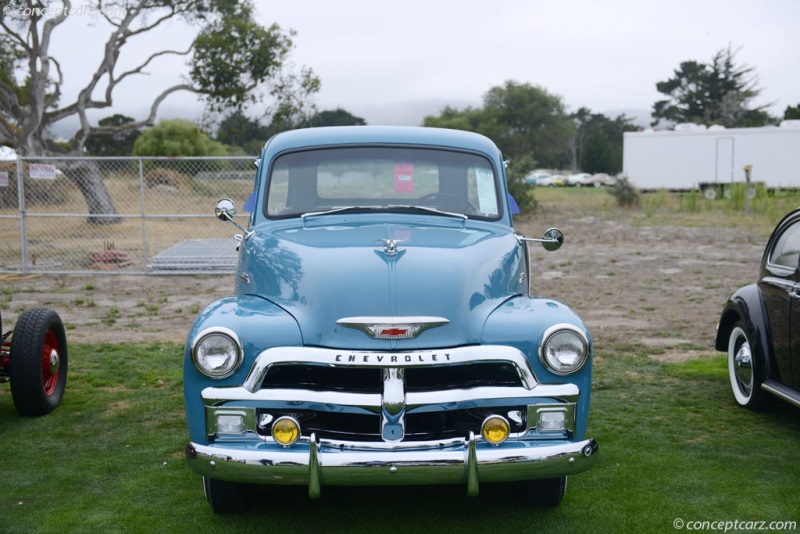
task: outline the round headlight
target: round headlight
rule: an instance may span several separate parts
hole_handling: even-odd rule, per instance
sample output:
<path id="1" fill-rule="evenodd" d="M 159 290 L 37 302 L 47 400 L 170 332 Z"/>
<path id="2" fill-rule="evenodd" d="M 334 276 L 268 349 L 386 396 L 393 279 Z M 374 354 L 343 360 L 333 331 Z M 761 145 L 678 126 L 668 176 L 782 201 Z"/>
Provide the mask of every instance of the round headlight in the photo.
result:
<path id="1" fill-rule="evenodd" d="M 198 370 L 210 378 L 219 379 L 232 375 L 238 368 L 242 360 L 242 352 L 237 336 L 233 332 L 226 329 L 216 329 L 202 332 L 198 337 L 192 348 L 192 358 Z"/>
<path id="2" fill-rule="evenodd" d="M 545 332 L 540 349 L 540 360 L 553 372 L 560 375 L 570 374 L 580 369 L 588 359 L 588 340 L 582 331 L 571 325 L 561 324 L 550 328 Z"/>

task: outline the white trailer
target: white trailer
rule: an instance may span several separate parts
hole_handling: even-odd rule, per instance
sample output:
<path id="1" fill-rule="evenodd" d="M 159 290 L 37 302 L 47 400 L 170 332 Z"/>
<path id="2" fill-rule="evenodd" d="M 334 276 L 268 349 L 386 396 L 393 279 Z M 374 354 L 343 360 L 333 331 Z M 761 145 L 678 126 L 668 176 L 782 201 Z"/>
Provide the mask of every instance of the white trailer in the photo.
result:
<path id="1" fill-rule="evenodd" d="M 681 125 L 670 131 L 628 132 L 624 134 L 623 155 L 623 173 L 633 185 L 642 190 L 685 190 L 700 189 L 712 194 L 726 185 L 736 182 L 745 183 L 745 166 L 751 166 L 751 182 L 764 184 L 768 188 L 800 188 L 800 121 L 783 121 L 779 127 L 738 128 L 732 129 L 695 127 Z"/>

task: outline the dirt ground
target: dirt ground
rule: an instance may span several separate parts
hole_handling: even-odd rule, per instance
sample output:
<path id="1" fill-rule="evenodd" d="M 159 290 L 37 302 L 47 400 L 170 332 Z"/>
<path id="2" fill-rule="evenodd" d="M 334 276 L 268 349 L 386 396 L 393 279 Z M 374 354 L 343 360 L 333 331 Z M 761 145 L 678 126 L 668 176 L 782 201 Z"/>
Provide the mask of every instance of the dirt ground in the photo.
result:
<path id="1" fill-rule="evenodd" d="M 631 342 L 656 348 L 654 357 L 668 361 L 714 354 L 713 342 L 718 316 L 727 297 L 738 287 L 755 281 L 766 238 L 742 230 L 664 225 L 646 226 L 635 224 L 633 215 L 619 210 L 584 214 L 562 209 L 542 211 L 517 227 L 528 237 L 539 237 L 548 227 L 557 226 L 566 234 L 565 246 L 555 252 L 546 252 L 537 246 L 531 246 L 533 294 L 551 297 L 571 305 L 584 319 L 593 335 L 596 352 L 609 343 Z M 70 343 L 173 341 L 183 343 L 196 313 L 213 300 L 232 293 L 234 276 L 140 276 L 99 274 L 92 276 L 72 275 L 0 276 L 0 308 L 5 332 L 11 328 L 21 310 L 45 305 L 59 311 L 67 327 Z"/>

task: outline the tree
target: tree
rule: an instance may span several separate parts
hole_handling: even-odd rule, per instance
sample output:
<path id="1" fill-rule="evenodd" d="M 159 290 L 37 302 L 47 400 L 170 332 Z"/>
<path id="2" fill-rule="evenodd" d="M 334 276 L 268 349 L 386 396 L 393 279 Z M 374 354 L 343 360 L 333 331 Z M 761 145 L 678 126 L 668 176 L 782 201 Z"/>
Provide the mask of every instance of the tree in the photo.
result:
<path id="1" fill-rule="evenodd" d="M 144 130 L 134 144 L 133 153 L 137 156 L 197 157 L 218 156 L 225 156 L 226 152 L 223 144 L 213 140 L 194 123 L 183 119 L 161 120 L 156 127 Z"/>
<path id="2" fill-rule="evenodd" d="M 670 79 L 656 83 L 657 90 L 669 98 L 655 102 L 653 108 L 654 126 L 663 120 L 679 123 L 685 122 L 709 125 L 717 124 L 727 127 L 761 126 L 775 122 L 765 110 L 767 106 L 750 107 L 751 102 L 762 93 L 753 67 L 736 65 L 735 60 L 736 52 L 729 48 L 719 51 L 713 56 L 710 65 L 693 60 L 682 62 Z"/>
<path id="3" fill-rule="evenodd" d="M 494 140 L 510 163 L 507 174 L 509 189 L 523 211 L 532 209 L 535 203 L 521 179 L 537 165 L 558 167 L 569 161 L 569 141 L 574 134 L 575 127 L 566 112 L 560 97 L 549 94 L 544 88 L 508 80 L 504 85 L 491 88 L 483 98 L 483 106 L 479 108 L 469 107 L 461 111 L 447 106 L 438 117 L 429 116 L 424 119 L 424 126 L 459 129 L 478 132 Z"/>
<path id="4" fill-rule="evenodd" d="M 125 157 L 133 155 L 133 147 L 134 143 L 140 134 L 140 130 L 127 130 L 123 128 L 118 128 L 114 133 L 98 133 L 90 134 L 86 141 L 85 147 L 87 152 L 93 156 L 109 157 L 120 156 Z M 112 128 L 123 127 L 127 124 L 135 122 L 133 118 L 118 114 L 99 120 L 98 125 L 101 127 L 108 127 Z"/>
<path id="5" fill-rule="evenodd" d="M 266 141 L 269 137 L 267 127 L 263 126 L 257 119 L 252 119 L 246 116 L 243 112 L 236 110 L 231 113 L 221 121 L 217 130 L 216 140 L 227 145 L 235 147 L 239 147 L 247 154 L 255 155 L 259 154 Z"/>
<path id="6" fill-rule="evenodd" d="M 520 158 L 525 155 L 531 155 L 542 165 L 549 167 L 560 167 L 567 163 L 569 139 L 574 135 L 574 126 L 567 113 L 560 97 L 550 94 L 543 88 L 513 81 L 507 81 L 503 87 L 494 87 L 484 96 L 483 103 L 484 116 L 482 129 L 493 139 L 510 158 Z"/>
<path id="7" fill-rule="evenodd" d="M 592 113 L 588 108 L 581 108 L 572 115 L 576 125 L 576 133 L 573 144 L 573 170 L 581 169 L 585 172 L 595 173 L 602 172 L 610 174 L 617 174 L 622 168 L 622 153 L 624 132 L 637 130 L 632 120 L 624 115 L 619 115 L 613 120 L 602 114 Z"/>
<path id="8" fill-rule="evenodd" d="M 270 97 L 276 113 L 287 115 L 302 113 L 306 99 L 319 88 L 319 81 L 308 68 L 294 73 L 287 60 L 293 47 L 292 32 L 286 32 L 276 25 L 265 28 L 255 22 L 251 1 L 213 0 L 133 0 L 126 2 L 103 0 L 96 2 L 96 17 L 83 16 L 82 20 L 89 24 L 95 19 L 107 22 L 109 35 L 103 46 L 104 54 L 88 81 L 72 103 L 60 103 L 65 75 L 56 56 L 56 31 L 70 16 L 72 1 L 4 0 L 0 21 L 0 144 L 12 145 L 21 155 L 45 155 L 61 152 L 49 137 L 49 129 L 55 123 L 69 117 L 77 117 L 81 125 L 69 142 L 72 153 L 80 153 L 90 135 L 132 131 L 154 123 L 159 107 L 166 98 L 180 90 L 198 94 L 213 113 L 229 108 L 238 109 Z M 147 118 L 121 125 L 92 125 L 87 111 L 113 107 L 113 94 L 121 84 L 132 77 L 145 74 L 149 65 L 164 56 L 189 57 L 189 76 L 165 88 L 152 102 Z M 118 63 L 122 49 L 134 47 L 153 30 L 174 20 L 182 20 L 203 28 L 184 49 L 163 49 L 127 69 Z M 113 202 L 104 187 L 99 172 L 84 162 L 80 171 L 73 172 L 68 164 L 63 170 L 81 188 L 91 213 L 116 213 Z M 91 222 L 114 222 L 107 218 L 97 218 Z"/>
<path id="9" fill-rule="evenodd" d="M 331 126 L 366 125 L 366 121 L 362 118 L 355 116 L 340 107 L 333 110 L 315 111 L 308 118 L 298 117 L 288 117 L 284 115 L 273 116 L 269 125 L 265 126 L 261 124 L 260 120 L 247 117 L 239 110 L 232 112 L 221 121 L 218 129 L 216 139 L 221 142 L 231 146 L 240 147 L 248 154 L 258 154 L 266 141 L 272 136 L 283 131 L 300 128 Z M 314 110 L 314 106 L 308 106 L 308 110 Z"/>
<path id="10" fill-rule="evenodd" d="M 783 120 L 800 120 L 800 104 L 793 107 L 788 106 L 784 112 Z"/>
<path id="11" fill-rule="evenodd" d="M 468 107 L 463 110 L 459 110 L 450 106 L 446 106 L 437 117 L 432 116 L 428 116 L 424 118 L 423 126 L 432 127 L 444 128 L 477 132 L 481 131 L 484 118 L 483 109 L 477 109 Z"/>
<path id="12" fill-rule="evenodd" d="M 306 121 L 304 125 L 310 127 L 337 126 L 364 125 L 368 124 L 363 118 L 352 115 L 351 113 L 341 108 L 337 108 L 333 110 L 326 110 L 318 112 L 313 115 Z"/>

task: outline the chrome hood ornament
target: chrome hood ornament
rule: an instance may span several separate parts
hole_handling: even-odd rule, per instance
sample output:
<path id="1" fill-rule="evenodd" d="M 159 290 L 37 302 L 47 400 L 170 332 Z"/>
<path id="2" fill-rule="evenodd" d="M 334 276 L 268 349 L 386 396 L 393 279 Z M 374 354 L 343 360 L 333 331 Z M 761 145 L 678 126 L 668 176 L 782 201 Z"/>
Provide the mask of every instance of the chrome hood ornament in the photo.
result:
<path id="1" fill-rule="evenodd" d="M 399 251 L 397 246 L 404 241 L 399 240 L 389 239 L 383 239 L 378 242 L 382 242 L 384 247 L 383 252 L 388 256 L 392 256 L 396 255 Z"/>

